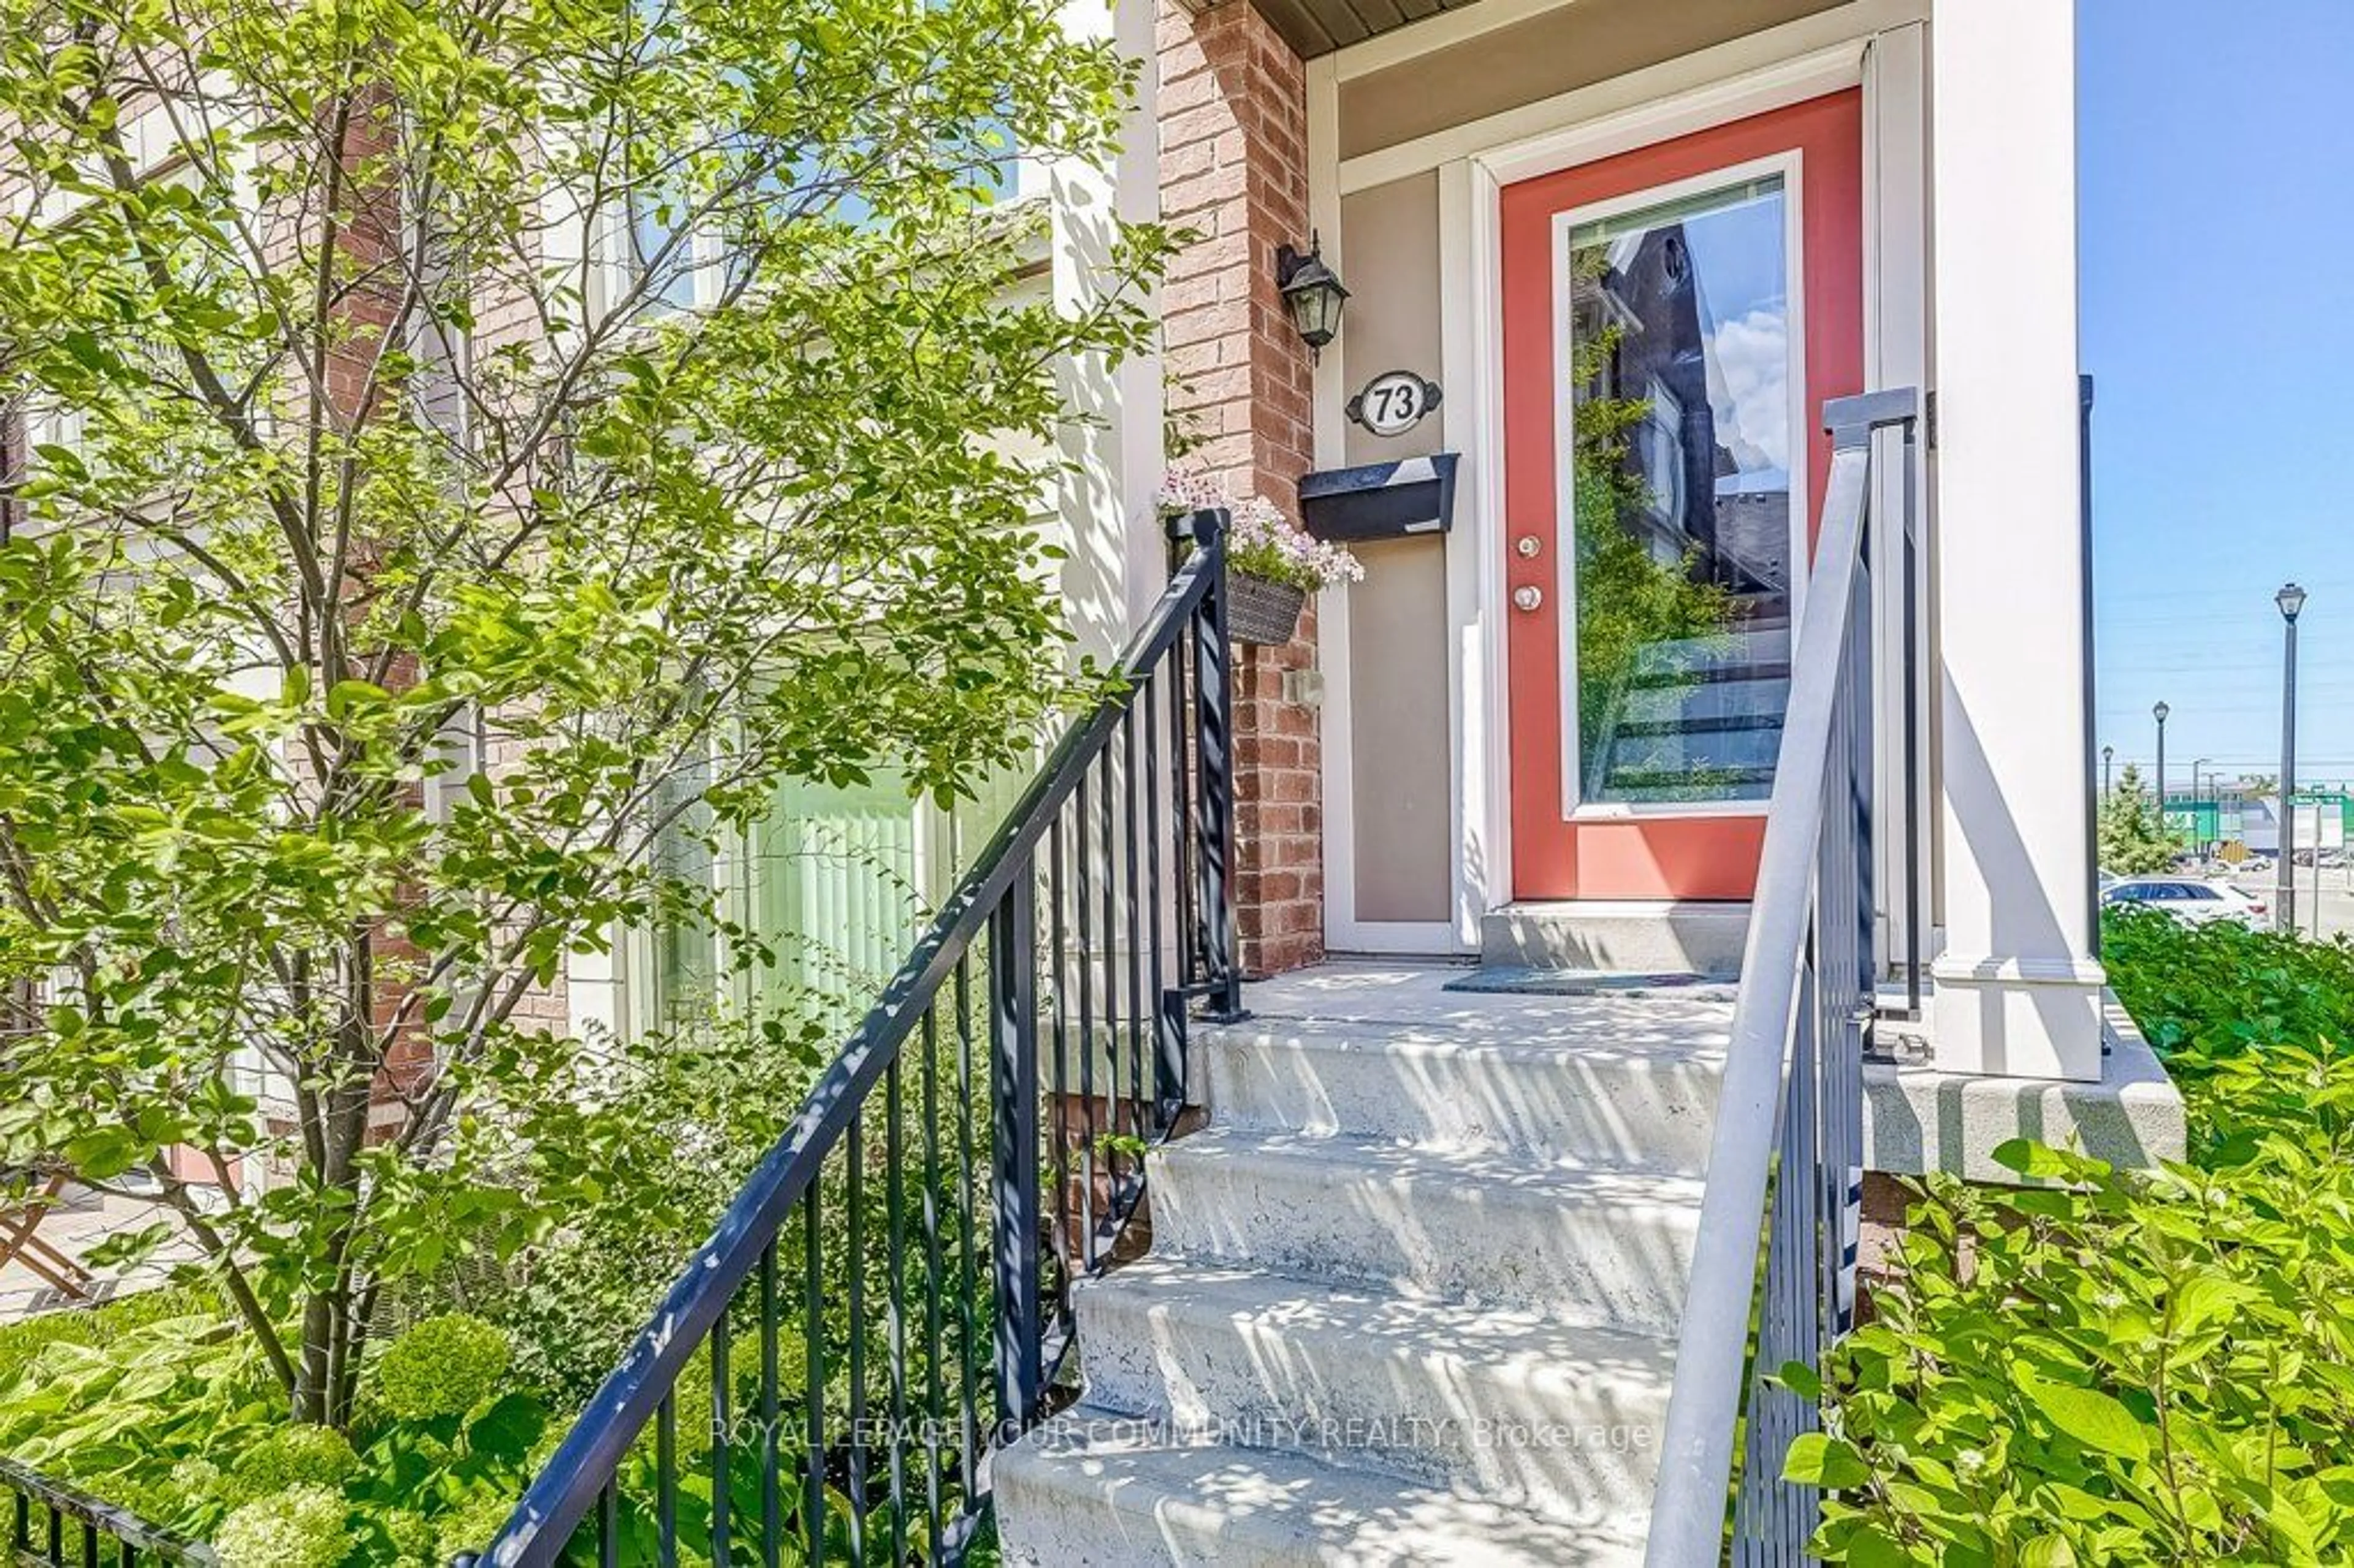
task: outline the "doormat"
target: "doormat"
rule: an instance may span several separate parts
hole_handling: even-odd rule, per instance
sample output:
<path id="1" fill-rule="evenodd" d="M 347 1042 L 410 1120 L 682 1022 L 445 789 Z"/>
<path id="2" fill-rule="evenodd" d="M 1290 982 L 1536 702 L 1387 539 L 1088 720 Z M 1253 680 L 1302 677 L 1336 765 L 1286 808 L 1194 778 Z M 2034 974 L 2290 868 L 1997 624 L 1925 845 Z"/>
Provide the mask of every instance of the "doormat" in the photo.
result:
<path id="1" fill-rule="evenodd" d="M 1738 984 L 1731 978 L 1686 972 L 1601 971 L 1513 966 L 1483 966 L 1445 984 L 1445 991 L 1456 992 L 1536 996 L 1578 996 L 1606 994 L 1635 996 L 1667 993 L 1713 1000 L 1733 1000 Z"/>

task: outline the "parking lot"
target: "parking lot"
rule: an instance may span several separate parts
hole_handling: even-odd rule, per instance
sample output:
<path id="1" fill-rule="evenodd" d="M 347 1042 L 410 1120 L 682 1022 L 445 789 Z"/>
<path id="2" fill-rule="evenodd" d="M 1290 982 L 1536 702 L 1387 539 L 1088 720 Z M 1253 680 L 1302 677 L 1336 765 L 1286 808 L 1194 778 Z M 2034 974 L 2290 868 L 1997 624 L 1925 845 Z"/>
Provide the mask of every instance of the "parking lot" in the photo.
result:
<path id="1" fill-rule="evenodd" d="M 2335 852 L 2326 852 L 2319 872 L 2317 897 L 2317 868 L 2306 863 L 2296 867 L 2296 912 L 2300 931 L 2324 936 L 2354 935 L 2354 864 Z M 2269 907 L 2278 907 L 2278 866 L 2271 862 L 2256 867 L 2231 867 L 2217 863 L 2204 868 L 2190 868 L 2183 874 L 2221 881 L 2264 901 Z"/>

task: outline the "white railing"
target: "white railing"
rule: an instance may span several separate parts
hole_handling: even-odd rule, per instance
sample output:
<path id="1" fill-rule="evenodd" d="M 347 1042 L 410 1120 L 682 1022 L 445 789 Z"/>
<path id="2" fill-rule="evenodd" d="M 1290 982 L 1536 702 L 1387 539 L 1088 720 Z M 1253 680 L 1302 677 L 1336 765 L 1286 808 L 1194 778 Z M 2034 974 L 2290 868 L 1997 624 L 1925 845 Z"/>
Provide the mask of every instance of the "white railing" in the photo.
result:
<path id="1" fill-rule="evenodd" d="M 1782 1481 L 1783 1460 L 1794 1437 L 1820 1426 L 1819 1410 L 1772 1378 L 1788 1361 L 1818 1366 L 1822 1347 L 1850 1325 L 1861 1150 L 1861 1062 L 1878 976 L 1873 887 L 1873 596 L 1870 522 L 1874 432 L 1900 428 L 1906 466 L 1899 557 L 1907 580 L 1891 609 L 1902 609 L 1907 688 L 1914 677 L 1914 463 L 1920 397 L 1907 388 L 1826 403 L 1835 454 L 1793 662 L 1790 696 L 1776 772 L 1666 1424 L 1647 1556 L 1650 1568 L 1802 1562 L 1819 1511 L 1813 1490 Z M 1917 907 L 1918 859 L 1905 856 L 1907 912 Z M 1907 702 L 1905 777 L 1913 777 L 1918 738 Z M 1744 1433 L 1742 1466 L 1726 1520 L 1736 1436 Z"/>

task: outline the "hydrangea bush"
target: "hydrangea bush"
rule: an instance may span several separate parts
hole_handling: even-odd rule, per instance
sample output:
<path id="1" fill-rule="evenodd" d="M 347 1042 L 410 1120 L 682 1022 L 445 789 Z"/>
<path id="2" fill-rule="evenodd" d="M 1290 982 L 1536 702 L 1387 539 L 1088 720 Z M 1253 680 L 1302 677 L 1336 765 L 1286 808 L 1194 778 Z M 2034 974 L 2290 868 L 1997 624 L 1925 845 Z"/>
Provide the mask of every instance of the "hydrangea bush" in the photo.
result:
<path id="1" fill-rule="evenodd" d="M 1363 564 L 1342 546 L 1315 539 L 1291 524 L 1278 507 L 1260 494 L 1237 499 L 1220 480 L 1204 474 L 1172 471 L 1165 477 L 1160 494 L 1161 510 L 1172 515 L 1222 507 L 1232 516 L 1227 541 L 1228 567 L 1234 572 L 1311 591 L 1363 578 Z"/>
<path id="2" fill-rule="evenodd" d="M 353 1544 L 347 1527 L 348 1506 L 340 1493 L 326 1487 L 305 1484 L 243 1504 L 228 1515 L 215 1544 L 223 1568 L 334 1568 L 347 1560 Z"/>
<path id="3" fill-rule="evenodd" d="M 306 1425 L 286 1427 L 260 1440 L 237 1457 L 226 1478 L 213 1482 L 219 1495 L 233 1506 L 240 1506 L 303 1486 L 340 1489 L 360 1467 L 360 1460 L 347 1437 L 332 1428 Z"/>
<path id="4" fill-rule="evenodd" d="M 507 1370 L 513 1356 L 512 1343 L 504 1330 L 480 1319 L 461 1314 L 450 1314 L 421 1321 L 387 1347 L 377 1366 L 377 1391 L 386 1409 L 397 1419 L 420 1421 L 463 1414 L 488 1397 Z"/>
<path id="5" fill-rule="evenodd" d="M 557 1436 L 546 1401 L 514 1376 L 512 1342 L 504 1330 L 479 1319 L 454 1315 L 424 1319 L 384 1346 L 363 1385 L 363 1414 L 349 1431 L 286 1420 L 285 1405 L 250 1342 L 231 1331 L 217 1310 L 151 1322 L 89 1344 L 54 1340 L 0 1378 L 0 1452 L 163 1527 L 211 1543 L 224 1568 L 326 1568 L 345 1563 L 438 1568 L 460 1550 L 479 1550 L 504 1518 Z"/>

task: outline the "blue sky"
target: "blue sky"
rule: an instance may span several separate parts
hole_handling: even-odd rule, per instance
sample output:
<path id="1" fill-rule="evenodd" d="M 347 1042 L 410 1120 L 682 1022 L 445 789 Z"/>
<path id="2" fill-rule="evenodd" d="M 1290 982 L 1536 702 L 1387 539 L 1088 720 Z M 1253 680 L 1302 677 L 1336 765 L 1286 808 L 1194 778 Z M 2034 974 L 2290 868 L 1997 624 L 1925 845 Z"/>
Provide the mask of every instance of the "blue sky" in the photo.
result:
<path id="1" fill-rule="evenodd" d="M 2293 577 L 2313 594 L 2300 624 L 2299 781 L 2354 778 L 2354 141 L 2345 119 L 2354 101 L 2354 0 L 2079 0 L 2082 366 L 2096 376 L 2094 554 L 2099 739 L 2147 768 L 2154 749 L 2151 704 L 2167 701 L 2169 780 L 2186 785 L 2190 760 L 2207 755 L 2237 770 L 2277 770 L 2282 626 L 2271 595 Z"/>

